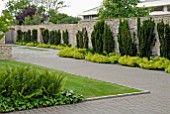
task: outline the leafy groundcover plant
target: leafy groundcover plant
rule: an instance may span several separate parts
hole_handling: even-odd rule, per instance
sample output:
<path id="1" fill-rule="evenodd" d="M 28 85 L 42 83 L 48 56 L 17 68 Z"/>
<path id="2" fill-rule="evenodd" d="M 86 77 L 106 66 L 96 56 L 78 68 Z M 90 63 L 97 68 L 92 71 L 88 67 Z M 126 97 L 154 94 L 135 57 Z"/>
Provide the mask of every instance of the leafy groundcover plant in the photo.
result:
<path id="1" fill-rule="evenodd" d="M 66 78 L 60 74 L 56 74 L 55 72 L 51 72 L 45 71 L 43 72 L 36 69 L 34 69 L 30 67 L 11 67 L 7 66 L 7 67 L 0 69 L 0 112 L 6 112 L 17 111 L 35 108 L 65 104 L 71 104 L 79 102 L 83 100 L 83 96 L 70 90 L 63 90 L 64 85 Z"/>

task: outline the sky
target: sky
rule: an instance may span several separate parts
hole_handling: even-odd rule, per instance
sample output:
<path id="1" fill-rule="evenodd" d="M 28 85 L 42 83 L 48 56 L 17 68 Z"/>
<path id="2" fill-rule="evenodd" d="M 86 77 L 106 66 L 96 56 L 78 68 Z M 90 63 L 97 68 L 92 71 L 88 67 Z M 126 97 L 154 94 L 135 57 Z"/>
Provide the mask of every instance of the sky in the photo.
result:
<path id="1" fill-rule="evenodd" d="M 62 0 L 66 2 L 64 3 L 69 6 L 70 7 L 68 7 L 61 9 L 60 10 L 61 13 L 65 13 L 69 15 L 76 16 L 77 16 L 84 11 L 95 7 L 100 6 L 100 4 L 101 4 L 103 0 Z M 5 2 L 1 0 L 0 1 L 0 14 L 1 12 L 5 7 Z M 4 0 L 7 1 L 9 0 Z"/>

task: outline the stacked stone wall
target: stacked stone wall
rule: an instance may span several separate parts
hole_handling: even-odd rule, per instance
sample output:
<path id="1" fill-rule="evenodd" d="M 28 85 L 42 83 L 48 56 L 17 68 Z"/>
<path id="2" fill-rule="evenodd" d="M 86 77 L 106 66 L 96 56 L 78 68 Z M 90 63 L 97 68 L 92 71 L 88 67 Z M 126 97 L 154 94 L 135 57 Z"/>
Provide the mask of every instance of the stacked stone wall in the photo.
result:
<path id="1" fill-rule="evenodd" d="M 42 43 L 42 41 L 41 30 L 45 29 L 54 30 L 60 30 L 62 31 L 67 29 L 69 33 L 69 43 L 74 46 L 76 46 L 76 35 L 77 31 L 83 29 L 81 28 L 86 28 L 88 33 L 89 39 L 89 47 L 92 47 L 91 42 L 91 35 L 94 26 L 97 21 L 98 20 L 94 20 L 90 21 L 81 21 L 77 24 L 68 24 L 50 25 L 43 25 L 25 26 L 12 26 L 9 28 L 14 28 L 15 30 L 14 34 L 15 36 L 15 42 L 17 38 L 17 36 L 16 31 L 19 30 L 25 31 L 35 29 L 39 30 L 38 31 L 38 42 L 41 43 Z M 166 23 L 170 24 L 170 15 L 163 15 L 159 16 L 152 16 L 152 18 L 155 22 L 156 24 L 155 29 L 156 37 L 157 41 L 155 47 L 153 49 L 153 54 L 155 55 L 159 55 L 159 46 L 160 46 L 157 32 L 156 27 L 157 29 L 157 23 L 162 21 L 162 20 Z M 116 42 L 115 47 L 115 51 L 118 52 L 119 52 L 119 45 L 117 41 L 117 36 L 118 32 L 119 24 L 120 19 L 116 18 L 118 19 L 110 19 L 106 20 L 106 22 L 110 27 L 113 33 L 114 38 Z M 137 18 L 124 18 L 129 21 L 129 26 L 131 33 L 132 35 L 134 31 L 137 35 Z M 143 17 L 142 16 L 141 21 L 143 21 L 147 19 L 151 18 L 150 16 L 148 17 Z M 138 43 L 138 41 L 136 37 L 135 41 L 137 45 Z"/>
<path id="2" fill-rule="evenodd" d="M 12 57 L 12 47 L 10 46 L 4 46 L 6 45 L 2 46 L 0 44 L 0 60 L 2 60 L 11 59 Z"/>

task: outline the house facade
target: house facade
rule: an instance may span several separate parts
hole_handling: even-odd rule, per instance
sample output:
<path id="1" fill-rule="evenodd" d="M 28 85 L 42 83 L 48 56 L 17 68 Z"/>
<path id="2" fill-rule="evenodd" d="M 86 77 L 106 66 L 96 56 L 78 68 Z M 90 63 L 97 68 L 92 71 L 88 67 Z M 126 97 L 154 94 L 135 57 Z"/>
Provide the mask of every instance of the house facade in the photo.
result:
<path id="1" fill-rule="evenodd" d="M 151 8 L 154 10 L 149 14 L 153 16 L 160 15 L 169 15 L 170 13 L 170 0 L 140 0 L 140 1 L 137 6 L 138 7 Z M 98 19 L 98 17 L 97 12 L 100 7 L 101 9 L 101 6 L 97 7 L 96 7 L 85 11 L 80 14 L 79 16 L 82 16 L 84 20 L 93 20 Z"/>

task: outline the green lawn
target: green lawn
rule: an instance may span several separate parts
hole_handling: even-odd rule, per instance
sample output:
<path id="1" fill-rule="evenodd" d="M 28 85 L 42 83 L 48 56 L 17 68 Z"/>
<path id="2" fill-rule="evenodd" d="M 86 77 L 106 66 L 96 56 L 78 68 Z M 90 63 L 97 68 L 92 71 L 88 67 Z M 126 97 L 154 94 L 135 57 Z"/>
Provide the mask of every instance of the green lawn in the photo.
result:
<path id="1" fill-rule="evenodd" d="M 10 65 L 17 66 L 30 66 L 34 68 L 39 69 L 41 71 L 45 70 L 54 71 L 57 73 L 61 74 L 63 76 L 67 77 L 66 83 L 65 85 L 65 89 L 71 89 L 81 94 L 85 97 L 87 98 L 92 97 L 102 96 L 109 95 L 113 95 L 127 93 L 136 92 L 140 92 L 140 90 L 123 86 L 122 86 L 115 84 L 110 83 L 97 80 L 86 78 L 88 77 L 83 77 L 71 74 L 64 72 L 51 69 L 35 65 L 28 64 L 15 61 L 9 60 L 0 60 L 0 67 L 3 67 L 7 65 L 12 66 Z"/>

